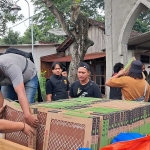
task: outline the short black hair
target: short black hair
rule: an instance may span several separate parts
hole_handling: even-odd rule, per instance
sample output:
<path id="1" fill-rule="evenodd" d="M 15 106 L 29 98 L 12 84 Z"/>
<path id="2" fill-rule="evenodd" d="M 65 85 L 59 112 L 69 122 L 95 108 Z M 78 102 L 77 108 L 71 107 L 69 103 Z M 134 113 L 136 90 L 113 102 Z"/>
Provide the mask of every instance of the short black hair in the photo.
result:
<path id="1" fill-rule="evenodd" d="M 78 67 L 79 69 L 79 67 L 83 67 L 87 69 L 89 72 L 90 70 L 90 66 L 86 63 L 85 62 L 81 62 Z"/>
<path id="2" fill-rule="evenodd" d="M 117 63 L 115 64 L 113 69 L 114 71 L 114 73 L 118 73 L 124 66 L 123 64 L 119 62 L 120 63 Z"/>
<path id="3" fill-rule="evenodd" d="M 67 70 L 64 66 L 62 69 L 62 72 L 67 72 Z"/>
<path id="4" fill-rule="evenodd" d="M 62 70 L 62 65 L 58 62 L 53 62 L 52 66 L 52 70 L 54 70 L 56 65 L 59 65 Z"/>

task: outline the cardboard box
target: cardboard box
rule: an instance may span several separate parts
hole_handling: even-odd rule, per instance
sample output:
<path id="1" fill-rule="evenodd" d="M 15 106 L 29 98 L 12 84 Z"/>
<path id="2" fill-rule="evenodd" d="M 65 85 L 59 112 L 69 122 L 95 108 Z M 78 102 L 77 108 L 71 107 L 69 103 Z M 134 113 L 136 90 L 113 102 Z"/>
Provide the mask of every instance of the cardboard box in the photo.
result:
<path id="1" fill-rule="evenodd" d="M 77 98 L 75 99 L 65 100 L 61 100 L 56 102 L 48 103 L 43 103 L 31 105 L 31 109 L 32 108 L 37 110 L 37 117 L 39 121 L 39 125 L 37 129 L 36 144 L 37 150 L 53 150 L 61 148 L 61 150 L 68 150 L 70 149 L 75 150 L 81 147 L 88 147 L 94 150 L 98 150 L 98 149 L 111 143 L 112 139 L 121 132 L 130 132 L 149 133 L 150 127 L 150 103 L 128 101 L 114 100 L 107 100 L 88 98 Z M 10 102 L 7 102 L 9 107 L 14 111 L 7 109 L 11 112 L 7 112 L 7 115 L 14 113 L 15 115 L 16 111 L 22 112 L 19 105 L 13 102 L 12 101 L 10 107 L 9 105 Z M 16 119 L 21 118 L 20 116 L 17 116 Z M 25 143 L 27 146 L 28 142 Z"/>
<path id="2" fill-rule="evenodd" d="M 4 101 L 6 102 L 4 102 L 6 106 L 5 105 L 4 114 L 4 119 L 17 122 L 25 122 L 24 117 L 24 115 L 20 106 L 18 103 L 6 100 Z M 11 141 L 30 148 L 36 149 L 36 135 L 33 135 L 30 137 L 24 134 L 23 132 L 19 131 L 17 132 L 8 133 L 4 134 L 4 138 L 7 140 Z M 33 110 L 32 111 L 33 113 Z"/>
<path id="3" fill-rule="evenodd" d="M 61 112 L 56 113 L 54 112 L 48 112 L 47 115 L 46 127 L 45 132 L 44 143 L 43 150 L 52 150 L 61 148 L 61 150 L 68 150 L 72 149 L 75 150 L 81 147 L 93 148 L 91 149 L 93 150 L 97 150 L 98 146 L 98 140 L 99 129 L 98 129 L 100 122 L 102 118 L 101 117 L 83 114 L 74 113 L 69 115 Z"/>

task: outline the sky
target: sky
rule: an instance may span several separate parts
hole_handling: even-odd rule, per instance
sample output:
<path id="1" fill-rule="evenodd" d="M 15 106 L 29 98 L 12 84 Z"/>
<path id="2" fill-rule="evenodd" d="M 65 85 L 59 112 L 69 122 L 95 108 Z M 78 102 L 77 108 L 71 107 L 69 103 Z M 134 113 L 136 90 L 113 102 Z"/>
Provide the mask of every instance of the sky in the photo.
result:
<path id="1" fill-rule="evenodd" d="M 22 14 L 24 16 L 23 20 L 19 21 L 14 24 L 9 23 L 8 26 L 9 29 L 10 27 L 13 31 L 17 31 L 20 32 L 21 37 L 22 36 L 24 32 L 25 32 L 29 25 L 29 20 L 25 21 L 22 23 L 14 27 L 13 26 L 19 23 L 28 18 L 29 18 L 28 5 L 26 1 L 28 1 L 30 6 L 30 16 L 34 15 L 34 7 L 32 3 L 32 2 L 29 1 L 31 0 L 19 0 L 17 3 L 17 5 L 21 7 L 21 11 L 18 12 L 18 14 Z M 100 11 L 101 15 L 104 15 L 104 12 Z M 15 2 L 18 0 L 9 0 Z"/>
<path id="2" fill-rule="evenodd" d="M 24 17 L 23 20 L 19 21 L 14 24 L 9 23 L 8 26 L 8 27 L 15 31 L 21 32 L 20 33 L 22 36 L 23 34 L 28 27 L 29 25 L 29 20 L 28 20 L 24 22 L 19 25 L 18 25 L 15 27 L 11 28 L 13 26 L 21 22 L 27 18 L 29 18 L 29 11 L 27 2 L 24 0 L 19 0 L 17 3 L 17 5 L 21 7 L 21 10 L 17 13 L 19 14 L 23 14 Z M 33 4 L 29 1 L 31 0 L 26 0 L 29 2 L 30 8 L 30 15 L 31 17 L 34 13 L 34 9 Z M 16 0 L 13 1 L 15 2 Z"/>

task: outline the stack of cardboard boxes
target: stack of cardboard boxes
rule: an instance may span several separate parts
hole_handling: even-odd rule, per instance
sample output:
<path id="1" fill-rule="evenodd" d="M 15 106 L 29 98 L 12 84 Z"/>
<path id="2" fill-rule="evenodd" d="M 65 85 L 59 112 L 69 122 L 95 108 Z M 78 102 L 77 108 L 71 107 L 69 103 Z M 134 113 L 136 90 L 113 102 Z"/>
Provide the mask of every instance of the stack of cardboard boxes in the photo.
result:
<path id="1" fill-rule="evenodd" d="M 90 148 L 93 150 L 97 150 L 111 143 L 112 139 L 121 132 L 136 132 L 145 134 L 149 134 L 150 130 L 150 104 L 143 102 L 135 102 L 116 100 L 108 100 L 92 98 L 76 98 L 78 99 L 61 100 L 56 102 L 35 104 L 31 105 L 31 109 L 36 113 L 39 120 L 39 125 L 37 131 L 36 139 L 32 138 L 32 140 L 26 137 L 23 133 L 19 132 L 7 134 L 6 133 L 5 138 L 17 143 L 39 150 L 71 150 L 69 149 L 76 150 L 79 148 L 84 147 Z M 23 115 L 19 105 L 13 102 L 6 102 L 5 119 L 17 121 L 23 121 Z M 15 139 L 17 139 L 17 136 L 20 140 L 20 137 L 24 138 L 23 142 Z M 22 118 L 17 120 L 17 117 Z M 19 114 L 18 116 L 14 113 Z M 15 115 L 16 117 L 11 117 Z M 14 134 L 10 137 L 11 134 Z"/>

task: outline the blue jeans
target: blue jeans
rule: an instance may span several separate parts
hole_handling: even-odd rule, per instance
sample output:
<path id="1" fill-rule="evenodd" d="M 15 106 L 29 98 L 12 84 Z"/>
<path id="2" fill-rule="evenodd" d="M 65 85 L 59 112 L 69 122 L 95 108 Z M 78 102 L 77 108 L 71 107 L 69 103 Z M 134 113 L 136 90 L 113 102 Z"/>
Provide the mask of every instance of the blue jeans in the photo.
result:
<path id="1" fill-rule="evenodd" d="M 29 103 L 34 103 L 34 98 L 37 90 L 38 84 L 38 79 L 37 75 L 30 80 L 25 83 L 24 83 L 26 95 Z M 1 91 L 3 95 L 4 98 L 8 98 L 12 100 L 18 100 L 18 97 L 12 85 L 8 85 L 10 86 L 3 86 L 1 87 Z"/>

